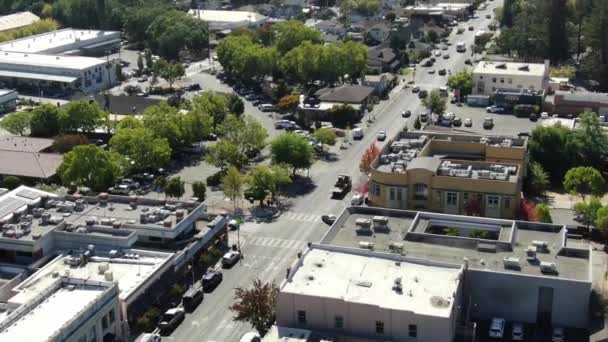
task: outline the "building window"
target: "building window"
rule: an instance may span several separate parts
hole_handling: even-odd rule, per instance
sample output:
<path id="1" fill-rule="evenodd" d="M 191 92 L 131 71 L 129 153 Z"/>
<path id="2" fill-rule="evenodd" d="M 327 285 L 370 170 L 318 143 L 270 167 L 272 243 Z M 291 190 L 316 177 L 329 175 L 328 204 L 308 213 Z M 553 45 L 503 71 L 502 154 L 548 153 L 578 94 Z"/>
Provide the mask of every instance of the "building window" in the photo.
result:
<path id="1" fill-rule="evenodd" d="M 501 78 L 500 81 L 500 83 L 504 83 L 504 78 Z"/>
<path id="2" fill-rule="evenodd" d="M 307 323 L 306 322 L 306 311 L 304 310 L 298 310 L 297 315 L 297 319 L 298 323 L 303 324 Z"/>
<path id="3" fill-rule="evenodd" d="M 108 328 L 108 324 L 107 317 L 105 316 L 103 316 L 102 321 L 102 329 L 105 330 Z"/>
<path id="4" fill-rule="evenodd" d="M 390 196 L 390 200 L 393 201 L 395 200 L 395 189 L 391 187 L 389 190 Z"/>
<path id="5" fill-rule="evenodd" d="M 111 309 L 109 313 L 109 320 L 110 324 L 113 324 L 115 321 L 115 316 L 114 309 Z"/>
<path id="6" fill-rule="evenodd" d="M 463 201 L 464 203 L 468 202 L 468 194 L 469 196 L 468 192 L 464 192 L 463 195 Z"/>
<path id="7" fill-rule="evenodd" d="M 447 192 L 446 199 L 446 204 L 449 206 L 456 206 L 457 204 L 457 193 L 455 192 Z"/>
<path id="8" fill-rule="evenodd" d="M 505 209 L 509 209 L 510 207 L 510 197 L 504 197 L 504 207 Z"/>
<path id="9" fill-rule="evenodd" d="M 342 329 L 344 325 L 344 323 L 343 316 L 338 316 L 340 315 L 336 316 L 335 315 L 334 323 L 334 327 L 337 329 Z"/>
<path id="10" fill-rule="evenodd" d="M 491 196 L 491 195 L 487 197 L 487 200 L 488 206 L 493 207 L 497 207 L 499 202 L 499 200 L 498 196 Z"/>
<path id="11" fill-rule="evenodd" d="M 483 77 L 481 74 L 479 77 L 480 80 L 484 78 Z"/>
<path id="12" fill-rule="evenodd" d="M 495 83 L 496 83 L 497 79 L 498 78 L 492 78 L 492 82 Z"/>
<path id="13" fill-rule="evenodd" d="M 415 190 L 414 199 L 417 200 L 427 200 L 428 196 L 428 188 L 426 184 L 420 183 L 416 183 L 415 186 Z"/>
<path id="14" fill-rule="evenodd" d="M 512 80 L 510 77 L 508 80 L 508 84 L 512 84 Z"/>
<path id="15" fill-rule="evenodd" d="M 384 322 L 380 321 L 376 321 L 376 333 L 379 334 L 384 334 Z"/>
<path id="16" fill-rule="evenodd" d="M 411 324 L 409 326 L 409 337 L 417 337 L 417 325 Z"/>
<path id="17" fill-rule="evenodd" d="M 397 200 L 400 201 L 402 200 L 402 191 L 404 190 L 400 189 L 395 190 L 397 191 Z"/>

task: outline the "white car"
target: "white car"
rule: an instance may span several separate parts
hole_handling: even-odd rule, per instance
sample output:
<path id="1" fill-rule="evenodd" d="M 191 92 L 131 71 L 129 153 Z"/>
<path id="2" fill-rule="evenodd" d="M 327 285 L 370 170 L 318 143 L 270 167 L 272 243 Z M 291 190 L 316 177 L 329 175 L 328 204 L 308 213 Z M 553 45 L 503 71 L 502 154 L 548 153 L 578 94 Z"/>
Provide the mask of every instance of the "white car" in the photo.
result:
<path id="1" fill-rule="evenodd" d="M 352 138 L 356 140 L 359 140 L 363 138 L 364 137 L 364 133 L 362 128 L 356 128 L 352 130 Z"/>
<path id="2" fill-rule="evenodd" d="M 240 342 L 260 342 L 261 340 L 261 339 L 260 335 L 256 332 L 247 332 L 241 337 Z"/>
<path id="3" fill-rule="evenodd" d="M 560 327 L 554 327 L 553 329 L 552 338 L 552 342 L 564 342 L 566 341 L 565 336 L 564 329 Z"/>
<path id="4" fill-rule="evenodd" d="M 240 253 L 237 251 L 230 251 L 223 255 L 221 262 L 223 267 L 229 267 L 235 264 L 240 258 Z"/>
<path id="5" fill-rule="evenodd" d="M 489 333 L 489 337 L 492 338 L 502 339 L 504 334 L 505 323 L 506 323 L 504 319 L 502 318 L 493 318 L 491 323 L 490 326 Z"/>
<path id="6" fill-rule="evenodd" d="M 387 136 L 385 131 L 379 131 L 377 135 L 377 140 L 379 141 L 383 141 L 385 140 Z"/>
<path id="7" fill-rule="evenodd" d="M 524 341 L 524 328 L 522 323 L 515 323 L 513 324 L 512 333 L 512 341 Z"/>
<path id="8" fill-rule="evenodd" d="M 351 205 L 356 205 L 358 206 L 363 204 L 364 200 L 364 195 L 360 194 L 355 194 L 351 199 Z"/>
<path id="9" fill-rule="evenodd" d="M 464 126 L 467 127 L 472 127 L 472 119 L 470 118 L 466 118 L 464 121 Z"/>
<path id="10" fill-rule="evenodd" d="M 540 116 L 541 119 L 548 119 L 550 117 L 548 113 L 546 112 L 542 112 Z"/>
<path id="11" fill-rule="evenodd" d="M 438 50 L 434 52 L 435 57 L 441 57 L 442 54 L 440 50 Z"/>
<path id="12" fill-rule="evenodd" d="M 449 113 L 445 113 L 443 116 L 448 119 L 453 120 L 455 117 L 455 113 L 451 112 L 447 112 Z"/>

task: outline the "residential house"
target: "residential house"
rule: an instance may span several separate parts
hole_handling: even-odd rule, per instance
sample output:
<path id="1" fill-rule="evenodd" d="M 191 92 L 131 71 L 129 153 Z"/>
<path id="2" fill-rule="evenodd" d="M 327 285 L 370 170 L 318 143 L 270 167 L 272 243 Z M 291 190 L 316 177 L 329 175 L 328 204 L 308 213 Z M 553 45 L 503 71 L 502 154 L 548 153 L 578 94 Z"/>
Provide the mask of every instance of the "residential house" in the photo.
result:
<path id="1" fill-rule="evenodd" d="M 400 65 L 400 62 L 397 55 L 392 48 L 381 46 L 376 47 L 368 49 L 368 59 L 367 64 L 368 68 L 375 71 L 379 73 L 386 72 L 393 72 L 397 71 Z"/>
<path id="2" fill-rule="evenodd" d="M 393 74 L 389 73 L 385 73 L 378 75 L 365 75 L 363 79 L 363 86 L 373 87 L 375 95 L 382 97 L 384 96 L 393 88 L 396 78 Z"/>

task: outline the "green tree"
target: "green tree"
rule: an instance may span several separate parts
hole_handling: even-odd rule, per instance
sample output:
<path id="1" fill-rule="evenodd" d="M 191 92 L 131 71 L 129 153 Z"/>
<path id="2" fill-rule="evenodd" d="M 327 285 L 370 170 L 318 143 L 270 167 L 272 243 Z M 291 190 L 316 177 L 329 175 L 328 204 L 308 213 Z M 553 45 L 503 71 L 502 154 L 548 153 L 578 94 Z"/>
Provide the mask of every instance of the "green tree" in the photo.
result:
<path id="1" fill-rule="evenodd" d="M 578 120 L 581 128 L 572 132 L 573 136 L 573 140 L 578 152 L 579 160 L 577 160 L 580 164 L 593 167 L 601 170 L 606 168 L 606 160 L 608 157 L 608 137 L 605 133 L 599 121 L 599 118 L 597 114 L 590 112 L 584 112 L 579 116 Z"/>
<path id="2" fill-rule="evenodd" d="M 393 22 L 395 21 L 397 16 L 396 16 L 395 12 L 388 12 L 385 16 L 385 20 L 387 20 L 389 22 Z"/>
<path id="3" fill-rule="evenodd" d="M 144 59 L 146 68 L 150 70 L 154 69 L 154 61 L 151 50 L 149 49 L 145 49 L 144 52 Z M 138 67 L 139 65 L 139 58 L 138 60 Z M 139 56 L 141 59 L 141 54 Z M 142 65 L 142 70 L 143 68 L 143 63 Z"/>
<path id="4" fill-rule="evenodd" d="M 469 238 L 482 239 L 487 239 L 489 234 L 488 233 L 487 231 L 479 229 L 474 229 L 470 234 Z"/>
<path id="5" fill-rule="evenodd" d="M 336 142 L 336 138 L 337 140 L 336 134 L 334 130 L 329 128 L 321 128 L 314 132 L 313 136 L 319 140 L 322 144 L 330 145 L 334 145 Z"/>
<path id="6" fill-rule="evenodd" d="M 185 182 L 181 180 L 181 177 L 174 177 L 169 179 L 164 187 L 164 192 L 166 196 L 173 197 L 177 198 L 179 200 L 185 193 Z"/>
<path id="7" fill-rule="evenodd" d="M 278 104 L 279 108 L 283 111 L 290 112 L 298 108 L 298 107 L 300 103 L 300 96 L 298 95 L 286 95 L 279 99 L 279 103 Z"/>
<path id="8" fill-rule="evenodd" d="M 32 114 L 26 111 L 22 111 L 20 112 L 16 112 L 6 116 L 0 122 L 0 127 L 13 134 L 23 136 L 27 131 L 30 125 Z"/>
<path id="9" fill-rule="evenodd" d="M 592 197 L 589 201 L 579 202 L 574 205 L 574 211 L 577 215 L 582 221 L 582 223 L 586 225 L 587 229 L 589 229 L 591 225 L 596 221 L 598 212 L 602 207 L 600 200 L 596 197 Z"/>
<path id="10" fill-rule="evenodd" d="M 237 201 L 241 196 L 243 191 L 244 177 L 236 167 L 232 166 L 228 168 L 225 176 L 222 179 L 223 191 L 225 195 L 233 201 L 234 205 L 234 209 L 236 212 L 237 205 Z"/>
<path id="11" fill-rule="evenodd" d="M 143 58 L 141 54 L 142 53 L 138 54 L 137 62 L 138 72 L 140 74 L 142 74 L 144 69 L 144 63 Z"/>
<path id="12" fill-rule="evenodd" d="M 437 89 L 431 91 L 429 95 L 422 100 L 422 104 L 429 110 L 431 115 L 434 113 L 441 115 L 444 113 L 447 106 L 447 98 L 441 95 L 440 91 Z"/>
<path id="13" fill-rule="evenodd" d="M 275 44 L 280 54 L 284 54 L 287 52 L 303 43 L 305 40 L 315 44 L 319 44 L 323 42 L 320 33 L 316 30 L 305 25 L 303 22 L 294 20 L 277 23 L 271 27 L 275 33 Z"/>
<path id="14" fill-rule="evenodd" d="M 257 156 L 262 149 L 266 146 L 266 139 L 268 138 L 268 134 L 266 130 L 256 119 L 251 116 L 243 117 L 238 117 L 234 115 L 228 115 L 228 116 L 218 129 L 218 131 L 224 140 L 229 142 L 237 146 L 243 160 Z"/>
<path id="15" fill-rule="evenodd" d="M 59 107 L 49 104 L 43 104 L 33 109 L 31 113 L 30 124 L 30 134 L 34 137 L 50 137 L 59 133 Z"/>
<path id="16" fill-rule="evenodd" d="M 604 206 L 606 207 L 602 207 L 596 211 L 596 216 L 594 222 L 595 226 L 599 229 L 605 234 L 607 234 L 608 232 L 608 206 Z"/>
<path id="17" fill-rule="evenodd" d="M 258 165 L 249 172 L 245 179 L 246 183 L 248 186 L 245 192 L 245 197 L 260 201 L 260 206 L 263 206 L 263 200 L 270 194 L 274 199 L 280 187 L 285 185 L 291 183 L 291 178 L 289 177 L 289 173 L 286 168 L 278 165 L 274 165 L 270 167 L 262 165 Z"/>
<path id="18" fill-rule="evenodd" d="M 427 33 L 426 38 L 427 42 L 433 43 L 437 43 L 439 40 L 439 35 L 433 30 L 429 30 Z"/>
<path id="19" fill-rule="evenodd" d="M 528 193 L 533 194 L 541 194 L 548 188 L 550 184 L 549 177 L 548 173 L 544 170 L 541 164 L 536 162 L 530 162 L 528 166 L 528 172 L 525 184 Z"/>
<path id="20" fill-rule="evenodd" d="M 110 145 L 113 151 L 115 151 L 126 157 L 130 160 L 131 165 L 130 169 L 134 171 L 144 171 L 157 169 L 166 165 L 170 161 L 172 150 L 166 138 L 158 138 L 151 130 L 144 128 L 124 129 L 119 129 L 116 133 L 110 140 Z"/>
<path id="21" fill-rule="evenodd" d="M 91 132 L 101 124 L 108 117 L 108 113 L 101 108 L 98 103 L 94 101 L 79 100 L 77 101 L 71 101 L 60 109 L 58 119 L 61 132 L 72 132 L 76 131 Z"/>
<path id="22" fill-rule="evenodd" d="M 502 25 L 508 27 L 508 28 L 512 27 L 513 23 L 513 0 L 504 0 L 503 6 L 502 9 L 502 16 L 500 21 Z"/>
<path id="23" fill-rule="evenodd" d="M 233 143 L 225 140 L 220 140 L 215 144 L 209 147 L 206 159 L 208 163 L 218 168 L 222 171 L 224 171 L 231 166 L 235 166 L 240 168 L 245 162 L 243 154 L 239 152 L 239 147 Z"/>
<path id="24" fill-rule="evenodd" d="M 123 129 L 131 129 L 142 128 L 144 127 L 143 122 L 135 117 L 131 116 L 128 116 L 118 122 L 117 127 L 118 130 Z"/>
<path id="25" fill-rule="evenodd" d="M 170 106 L 164 101 L 156 105 L 148 107 L 142 114 L 144 127 L 152 131 L 156 136 L 167 139 L 171 147 L 174 148 L 193 142 L 187 139 L 191 136 L 188 134 L 189 130 L 186 126 L 192 122 L 187 121 L 188 117 L 179 113 L 177 108 Z"/>
<path id="26" fill-rule="evenodd" d="M 606 32 L 605 28 L 608 27 L 608 2 L 604 1 L 593 1 L 593 5 L 592 10 L 588 18 L 584 22 L 583 34 L 585 42 L 591 47 L 591 51 L 587 57 L 583 60 L 584 66 L 588 73 L 599 80 L 602 88 L 604 89 L 608 88 L 608 38 L 606 38 Z"/>
<path id="27" fill-rule="evenodd" d="M 192 186 L 193 196 L 197 198 L 199 202 L 204 202 L 206 198 L 206 194 L 207 188 L 205 182 L 200 181 L 196 181 L 192 183 Z"/>
<path id="28" fill-rule="evenodd" d="M 229 112 L 238 116 L 242 115 L 244 112 L 244 103 L 242 99 L 236 93 L 232 93 L 228 98 L 228 108 Z"/>
<path id="29" fill-rule="evenodd" d="M 291 133 L 283 133 L 274 139 L 271 143 L 271 153 L 273 162 L 279 164 L 285 164 L 292 167 L 294 176 L 298 169 L 307 169 L 312 165 L 313 157 L 313 150 L 305 137 Z"/>
<path id="30" fill-rule="evenodd" d="M 18 187 L 22 184 L 22 180 L 18 177 L 14 176 L 4 176 L 2 180 L 2 187 L 12 190 Z"/>
<path id="31" fill-rule="evenodd" d="M 57 170 L 57 173 L 60 177 L 64 185 L 68 186 L 72 184 L 79 186 L 86 186 L 96 191 L 101 191 L 105 190 L 114 184 L 123 175 L 126 168 L 126 162 L 123 157 L 116 153 L 106 151 L 94 145 L 82 145 L 76 147 L 70 152 L 64 155 L 63 161 Z"/>
<path id="32" fill-rule="evenodd" d="M 162 191 L 164 191 L 164 190 L 167 185 L 167 179 L 165 176 L 159 175 L 161 176 L 157 176 L 154 181 L 154 186 Z"/>
<path id="33" fill-rule="evenodd" d="M 551 181 L 555 184 L 561 183 L 566 172 L 573 164 L 573 160 L 576 155 L 575 148 L 570 131 L 560 125 L 551 127 L 538 126 L 532 130 L 528 143 L 528 149 L 530 154 L 531 160 L 543 166 L 548 171 Z"/>
<path id="34" fill-rule="evenodd" d="M 457 228 L 452 227 L 448 227 L 445 231 L 445 235 L 450 236 L 460 236 L 460 230 Z"/>
<path id="35" fill-rule="evenodd" d="M 469 70 L 464 70 L 459 72 L 451 74 L 448 78 L 447 85 L 452 89 L 458 90 L 460 96 L 459 100 L 460 102 L 465 95 L 471 94 L 474 84 L 472 74 Z"/>
<path id="36" fill-rule="evenodd" d="M 414 129 L 416 130 L 420 130 L 422 125 L 421 124 L 420 117 L 418 116 L 416 116 L 416 119 L 414 123 Z"/>
<path id="37" fill-rule="evenodd" d="M 548 42 L 551 61 L 555 63 L 570 58 L 569 39 L 566 24 L 568 16 L 566 15 L 568 12 L 566 4 L 567 0 L 550 0 L 550 9 L 547 17 L 548 21 Z"/>
<path id="38" fill-rule="evenodd" d="M 543 203 L 536 205 L 535 209 L 535 213 L 537 218 L 539 222 L 546 223 L 553 223 L 552 219 L 549 206 Z"/>
<path id="39" fill-rule="evenodd" d="M 275 318 L 276 303 L 278 291 L 278 287 L 273 283 L 263 283 L 257 278 L 253 283 L 253 288 L 249 289 L 238 287 L 235 290 L 235 302 L 229 309 L 235 313 L 234 321 L 248 322 L 258 331 L 261 336 L 265 334 L 273 323 Z"/>
<path id="40" fill-rule="evenodd" d="M 192 100 L 192 109 L 195 111 L 199 111 L 208 115 L 213 119 L 213 128 L 215 128 L 223 122 L 229 113 L 228 101 L 225 96 L 209 91 L 208 91 L 196 96 Z"/>
<path id="41" fill-rule="evenodd" d="M 575 167 L 568 171 L 565 176 L 563 185 L 565 190 L 570 193 L 580 195 L 584 202 L 586 194 L 587 195 L 601 196 L 605 191 L 605 182 L 600 172 L 592 167 Z"/>
<path id="42" fill-rule="evenodd" d="M 177 62 L 168 62 L 164 60 L 160 60 L 155 63 L 158 65 L 157 69 L 160 76 L 168 82 L 170 89 L 173 89 L 173 84 L 178 80 L 185 76 L 185 68 L 181 63 Z"/>

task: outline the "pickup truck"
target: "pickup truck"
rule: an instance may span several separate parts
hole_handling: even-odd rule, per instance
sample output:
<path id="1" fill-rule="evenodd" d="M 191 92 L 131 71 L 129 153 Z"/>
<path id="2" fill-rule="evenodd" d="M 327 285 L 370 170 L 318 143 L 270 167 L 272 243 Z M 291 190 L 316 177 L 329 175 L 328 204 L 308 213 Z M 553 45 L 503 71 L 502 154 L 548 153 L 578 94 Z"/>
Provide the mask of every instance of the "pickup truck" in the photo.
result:
<path id="1" fill-rule="evenodd" d="M 349 176 L 345 175 L 339 175 L 337 180 L 332 191 L 332 198 L 342 198 L 351 190 L 352 186 L 351 178 Z"/>

